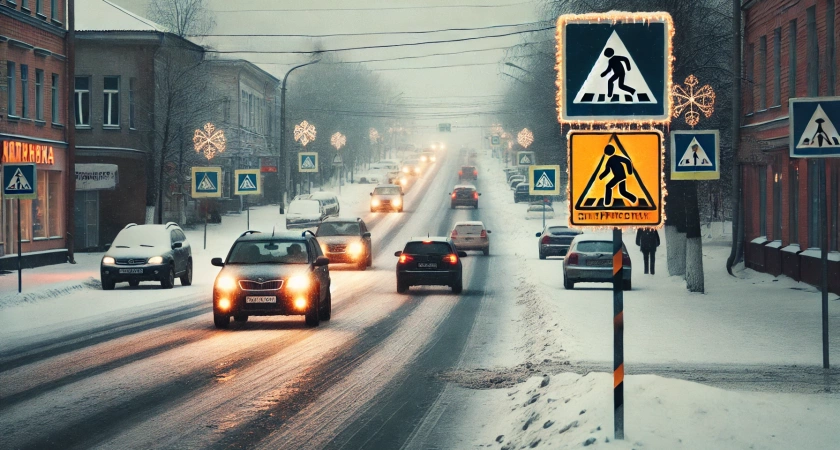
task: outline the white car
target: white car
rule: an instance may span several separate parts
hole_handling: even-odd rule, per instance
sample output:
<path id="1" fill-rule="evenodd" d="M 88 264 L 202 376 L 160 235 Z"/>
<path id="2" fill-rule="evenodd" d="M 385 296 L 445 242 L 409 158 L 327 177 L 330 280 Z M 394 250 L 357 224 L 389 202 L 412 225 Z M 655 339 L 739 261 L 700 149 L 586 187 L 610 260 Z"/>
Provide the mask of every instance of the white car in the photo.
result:
<path id="1" fill-rule="evenodd" d="M 546 219 L 552 219 L 555 217 L 555 213 L 553 207 L 547 204 L 530 204 L 526 212 L 526 219 L 543 219 L 543 210 Z"/>
<path id="2" fill-rule="evenodd" d="M 458 251 L 462 251 L 471 250 L 482 251 L 485 256 L 489 255 L 490 248 L 489 235 L 491 231 L 486 229 L 482 221 L 464 221 L 456 223 L 450 234 L 450 238 Z"/>

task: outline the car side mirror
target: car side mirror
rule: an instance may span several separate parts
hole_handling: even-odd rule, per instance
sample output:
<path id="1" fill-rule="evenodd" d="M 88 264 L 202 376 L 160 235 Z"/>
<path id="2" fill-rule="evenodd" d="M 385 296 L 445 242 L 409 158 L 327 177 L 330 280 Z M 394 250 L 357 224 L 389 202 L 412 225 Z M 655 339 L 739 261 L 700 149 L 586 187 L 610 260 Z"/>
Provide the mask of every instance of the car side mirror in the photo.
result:
<path id="1" fill-rule="evenodd" d="M 542 233 L 540 232 L 538 232 L 534 235 L 537 237 L 541 237 Z"/>
<path id="2" fill-rule="evenodd" d="M 462 257 L 467 257 L 467 253 L 464 251 L 458 251 L 458 256 L 464 258 Z"/>
<path id="3" fill-rule="evenodd" d="M 369 238 L 371 237 L 371 233 L 370 232 L 366 232 L 362 234 L 362 237 L 365 238 Z"/>
<path id="4" fill-rule="evenodd" d="M 222 259 L 218 257 L 216 257 L 211 259 L 211 264 L 214 266 L 220 267 L 224 267 L 224 263 Z"/>
<path id="5" fill-rule="evenodd" d="M 394 256 L 398 257 L 402 255 L 402 251 L 396 251 L 394 254 Z"/>
<path id="6" fill-rule="evenodd" d="M 493 232 L 490 230 L 486 230 L 486 234 L 487 233 L 489 234 Z"/>
<path id="7" fill-rule="evenodd" d="M 176 242 L 172 244 L 172 247 L 173 249 L 182 248 L 183 246 L 182 242 Z"/>
<path id="8" fill-rule="evenodd" d="M 375 195 L 371 192 L 370 195 L 371 196 Z"/>
<path id="9" fill-rule="evenodd" d="M 480 196 L 483 194 L 479 193 L 477 194 Z"/>
<path id="10" fill-rule="evenodd" d="M 327 266 L 329 264 L 329 260 L 327 257 L 323 256 L 318 256 L 315 261 L 314 264 L 315 267 Z"/>

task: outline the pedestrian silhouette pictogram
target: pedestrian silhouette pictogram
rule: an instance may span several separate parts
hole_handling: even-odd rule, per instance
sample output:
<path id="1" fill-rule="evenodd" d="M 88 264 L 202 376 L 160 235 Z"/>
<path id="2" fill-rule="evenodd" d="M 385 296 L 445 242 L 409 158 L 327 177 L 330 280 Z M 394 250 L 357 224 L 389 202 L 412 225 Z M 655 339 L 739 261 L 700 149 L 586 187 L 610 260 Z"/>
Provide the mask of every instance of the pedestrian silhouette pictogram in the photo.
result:
<path id="1" fill-rule="evenodd" d="M 577 200 L 575 206 L 577 210 L 601 211 L 610 210 L 635 211 L 643 211 L 656 210 L 657 208 L 652 197 L 638 173 L 634 168 L 632 160 L 616 134 L 613 134 L 604 149 L 604 153 L 598 162 L 584 190 Z M 632 178 L 641 192 L 632 193 L 628 186 L 628 182 Z M 614 195 L 617 190 L 618 196 Z"/>
<path id="2" fill-rule="evenodd" d="M 22 172 L 21 169 L 18 168 L 15 172 L 6 188 L 6 191 L 31 191 L 32 189 L 31 185 Z"/>
<path id="3" fill-rule="evenodd" d="M 813 114 L 798 143 L 797 148 L 812 148 L 835 147 L 840 147 L 840 134 L 823 109 L 821 105 L 818 104 L 816 109 Z"/>

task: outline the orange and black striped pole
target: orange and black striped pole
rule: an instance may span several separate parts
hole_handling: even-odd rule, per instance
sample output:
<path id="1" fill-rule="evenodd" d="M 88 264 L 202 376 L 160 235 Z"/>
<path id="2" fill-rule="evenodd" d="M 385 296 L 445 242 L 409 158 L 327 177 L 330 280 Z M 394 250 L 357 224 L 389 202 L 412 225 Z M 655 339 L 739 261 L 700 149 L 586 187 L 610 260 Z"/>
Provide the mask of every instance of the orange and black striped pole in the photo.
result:
<path id="1" fill-rule="evenodd" d="M 622 232 L 620 228 L 614 228 L 613 233 L 613 294 L 614 322 L 614 431 L 616 440 L 624 440 L 624 398 L 623 391 L 624 369 L 623 334 L 623 271 Z"/>

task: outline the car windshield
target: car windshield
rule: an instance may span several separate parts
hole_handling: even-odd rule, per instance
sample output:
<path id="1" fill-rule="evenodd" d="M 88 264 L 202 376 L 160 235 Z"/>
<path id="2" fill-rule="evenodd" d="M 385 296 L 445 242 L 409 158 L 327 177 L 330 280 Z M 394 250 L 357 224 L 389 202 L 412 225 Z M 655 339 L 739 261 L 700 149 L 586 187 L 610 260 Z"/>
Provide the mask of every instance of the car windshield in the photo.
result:
<path id="1" fill-rule="evenodd" d="M 170 244 L 170 233 L 161 226 L 147 226 L 139 225 L 124 229 L 117 236 L 112 245 L 117 248 L 150 247 L 168 247 Z"/>
<path id="2" fill-rule="evenodd" d="M 396 187 L 379 187 L 374 189 L 374 194 L 381 195 L 399 195 L 400 193 L 400 188 Z"/>
<path id="3" fill-rule="evenodd" d="M 448 243 L 442 242 L 431 242 L 411 242 L 407 243 L 403 253 L 414 255 L 443 255 L 448 254 L 452 251 Z"/>
<path id="4" fill-rule="evenodd" d="M 324 222 L 317 228 L 316 236 L 356 236 L 360 235 L 360 225 L 356 222 Z"/>
<path id="5" fill-rule="evenodd" d="M 319 202 L 315 201 L 293 201 L 289 206 L 288 213 L 293 214 L 318 215 L 320 212 L 320 207 Z"/>
<path id="6" fill-rule="evenodd" d="M 462 167 L 462 170 L 466 172 L 470 172 L 475 170 L 475 167 L 471 166 L 466 166 Z"/>
<path id="7" fill-rule="evenodd" d="M 243 241 L 235 243 L 227 263 L 230 264 L 304 264 L 308 263 L 308 254 L 305 242 L 299 241 L 278 241 Z"/>
<path id="8" fill-rule="evenodd" d="M 608 241 L 582 241 L 577 244 L 576 249 L 578 252 L 587 253 L 612 253 L 613 247 L 613 243 Z"/>

